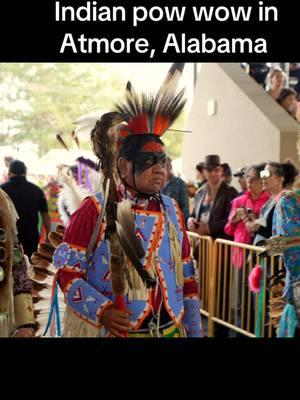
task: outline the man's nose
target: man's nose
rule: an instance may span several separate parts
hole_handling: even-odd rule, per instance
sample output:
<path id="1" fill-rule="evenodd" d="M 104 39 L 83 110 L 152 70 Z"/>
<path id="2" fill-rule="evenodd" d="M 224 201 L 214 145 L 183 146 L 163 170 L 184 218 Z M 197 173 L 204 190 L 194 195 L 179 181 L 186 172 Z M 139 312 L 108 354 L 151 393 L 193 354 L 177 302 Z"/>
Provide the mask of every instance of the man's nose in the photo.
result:
<path id="1" fill-rule="evenodd" d="M 158 163 L 154 164 L 153 169 L 154 167 L 156 171 L 166 170 L 165 165 L 160 162 L 156 162 Z"/>

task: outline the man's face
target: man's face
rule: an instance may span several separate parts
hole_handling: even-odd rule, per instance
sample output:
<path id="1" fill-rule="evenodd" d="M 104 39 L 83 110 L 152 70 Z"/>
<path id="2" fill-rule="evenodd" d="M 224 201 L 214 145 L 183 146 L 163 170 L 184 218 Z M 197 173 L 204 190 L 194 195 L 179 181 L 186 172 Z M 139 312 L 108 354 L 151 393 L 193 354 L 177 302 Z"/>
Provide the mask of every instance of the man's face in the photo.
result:
<path id="1" fill-rule="evenodd" d="M 223 168 L 220 166 L 216 166 L 218 167 L 206 168 L 204 169 L 205 175 L 206 178 L 208 183 L 212 185 L 217 185 L 221 181 L 223 174 Z"/>
<path id="2" fill-rule="evenodd" d="M 257 175 L 255 169 L 251 168 L 247 173 L 248 174 L 244 175 L 247 183 L 247 188 L 253 193 L 259 193 L 263 190 L 262 181 Z"/>
<path id="3" fill-rule="evenodd" d="M 121 176 L 129 186 L 140 192 L 151 194 L 157 192 L 159 192 L 166 182 L 167 177 L 166 166 L 166 157 L 165 153 L 151 153 L 141 152 L 135 161 L 135 165 L 134 178 L 133 175 L 133 162 L 122 158 L 119 161 L 119 167 L 121 172 Z"/>
<path id="4" fill-rule="evenodd" d="M 289 94 L 281 103 L 282 107 L 293 115 L 295 115 L 297 111 L 297 100 L 295 95 L 293 94 Z"/>
<path id="5" fill-rule="evenodd" d="M 247 181 L 245 177 L 245 175 L 241 175 L 243 176 L 239 176 L 238 181 L 242 190 L 242 191 L 246 191 L 247 189 Z"/>

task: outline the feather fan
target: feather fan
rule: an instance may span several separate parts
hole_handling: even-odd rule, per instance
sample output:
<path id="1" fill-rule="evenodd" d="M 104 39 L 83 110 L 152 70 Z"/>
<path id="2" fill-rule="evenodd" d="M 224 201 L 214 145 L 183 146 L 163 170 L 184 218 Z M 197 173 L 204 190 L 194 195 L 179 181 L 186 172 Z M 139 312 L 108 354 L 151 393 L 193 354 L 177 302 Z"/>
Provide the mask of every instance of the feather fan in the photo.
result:
<path id="1" fill-rule="evenodd" d="M 126 235 L 134 250 L 138 259 L 142 259 L 145 255 L 145 252 L 142 246 L 140 241 L 135 234 L 135 230 L 134 215 L 131 208 L 131 202 L 125 199 L 118 203 L 117 210 L 117 221 L 121 226 L 125 235 Z"/>
<path id="2" fill-rule="evenodd" d="M 148 288 L 151 287 L 155 286 L 156 282 L 156 280 L 152 278 L 149 274 L 144 268 L 139 258 L 138 258 L 136 250 L 130 240 L 122 226 L 117 220 L 116 222 L 116 226 L 118 237 L 120 241 L 122 247 L 126 255 L 129 259 L 144 283 L 145 283 Z"/>
<path id="3" fill-rule="evenodd" d="M 31 274 L 31 279 L 33 286 L 33 298 L 35 319 L 38 327 L 37 336 L 42 335 L 45 330 L 47 324 L 52 294 L 52 288 L 55 269 L 52 263 L 52 259 L 55 248 L 63 242 L 63 237 L 65 229 L 62 225 L 56 227 L 56 232 L 50 232 L 49 236 L 50 244 L 44 243 L 39 244 L 38 251 L 32 254 L 31 260 L 32 262 L 31 269 L 34 271 Z M 58 294 L 59 309 L 61 314 L 63 315 L 65 311 L 64 297 L 63 293 L 59 291 Z"/>

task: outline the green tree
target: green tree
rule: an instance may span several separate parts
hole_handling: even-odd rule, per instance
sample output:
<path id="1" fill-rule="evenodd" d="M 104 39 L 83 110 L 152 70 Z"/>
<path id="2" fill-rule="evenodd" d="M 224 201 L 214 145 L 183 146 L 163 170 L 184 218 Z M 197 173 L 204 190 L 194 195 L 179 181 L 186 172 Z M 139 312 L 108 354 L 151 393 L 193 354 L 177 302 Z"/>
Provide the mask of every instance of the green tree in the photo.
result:
<path id="1" fill-rule="evenodd" d="M 25 140 L 29 140 L 39 145 L 39 152 L 41 156 L 52 148 L 58 146 L 55 133 L 62 132 L 66 142 L 70 145 L 71 139 L 70 133 L 74 127 L 71 123 L 80 116 L 96 110 L 109 110 L 112 106 L 112 100 L 122 96 L 124 92 L 124 87 L 117 75 L 111 74 L 103 65 L 95 64 L 44 63 L 38 64 L 14 64 L 0 63 L 0 119 L 1 123 L 0 144 L 19 143 Z M 90 145 L 87 140 L 82 144 L 82 148 L 90 149 Z"/>
<path id="2" fill-rule="evenodd" d="M 112 73 L 105 65 L 89 63 L 0 63 L 0 146 L 13 143 L 18 144 L 25 141 L 31 141 L 39 145 L 39 155 L 41 156 L 54 147 L 59 147 L 56 137 L 57 132 L 61 132 L 65 141 L 69 146 L 72 141 L 70 133 L 74 128 L 73 121 L 82 115 L 99 110 L 111 110 L 113 102 L 124 96 L 125 82 L 116 73 Z M 163 138 L 168 152 L 172 158 L 180 157 L 183 138 L 181 131 L 186 117 L 184 113 L 176 123 L 173 128 L 179 131 L 169 131 Z M 79 137 L 82 149 L 91 149 L 88 138 Z"/>
<path id="3" fill-rule="evenodd" d="M 163 139 L 167 152 L 173 160 L 181 156 L 182 150 L 183 134 L 187 134 L 181 130 L 183 130 L 186 118 L 186 114 L 184 113 L 183 113 L 172 127 L 175 130 L 171 130 L 167 131 L 163 137 Z"/>

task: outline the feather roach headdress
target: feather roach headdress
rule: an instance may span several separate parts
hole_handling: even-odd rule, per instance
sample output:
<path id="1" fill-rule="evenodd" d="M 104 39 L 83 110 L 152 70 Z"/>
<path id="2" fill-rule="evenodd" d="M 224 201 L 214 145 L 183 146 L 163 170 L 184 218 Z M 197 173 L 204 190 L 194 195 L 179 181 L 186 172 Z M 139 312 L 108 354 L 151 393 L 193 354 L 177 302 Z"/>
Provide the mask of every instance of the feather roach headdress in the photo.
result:
<path id="1" fill-rule="evenodd" d="M 122 122 L 117 128 L 118 138 L 118 147 L 122 146 L 123 140 L 129 136 L 136 135 L 143 135 L 148 134 L 160 137 L 169 129 L 182 112 L 186 102 L 184 98 L 184 89 L 177 93 L 175 92 L 178 81 L 181 75 L 184 64 L 175 63 L 171 67 L 165 80 L 156 94 L 147 94 L 145 93 L 137 94 L 129 81 L 126 88 L 126 95 L 125 100 L 116 105 L 116 109 L 121 115 L 126 116 L 126 122 Z"/>

